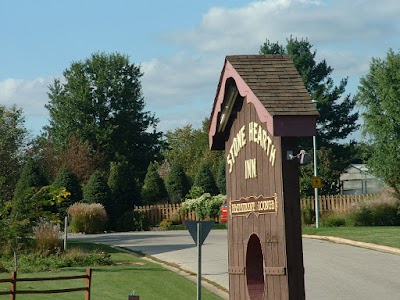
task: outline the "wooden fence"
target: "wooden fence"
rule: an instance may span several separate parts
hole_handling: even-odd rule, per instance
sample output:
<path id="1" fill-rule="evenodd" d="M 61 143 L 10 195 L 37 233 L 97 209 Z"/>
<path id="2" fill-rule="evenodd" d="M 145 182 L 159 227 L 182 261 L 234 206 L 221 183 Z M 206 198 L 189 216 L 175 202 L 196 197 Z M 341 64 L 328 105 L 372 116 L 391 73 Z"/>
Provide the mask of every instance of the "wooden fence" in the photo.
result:
<path id="1" fill-rule="evenodd" d="M 364 194 L 362 195 L 339 195 L 319 196 L 319 207 L 321 212 L 343 212 L 349 210 L 360 202 L 370 199 L 372 195 L 368 194 Z M 152 226 L 157 225 L 164 219 L 171 219 L 179 217 L 180 204 L 159 204 L 161 205 L 138 206 L 135 207 L 135 211 L 143 212 L 149 220 Z M 314 196 L 301 199 L 301 208 L 303 209 L 310 206 L 313 210 L 315 206 Z M 195 212 L 189 212 L 180 219 L 191 220 L 197 220 Z"/>
<path id="2" fill-rule="evenodd" d="M 17 278 L 17 272 L 11 272 L 11 279 L 0 279 L 0 283 L 10 282 L 10 291 L 0 291 L 0 295 L 10 295 L 10 300 L 15 300 L 17 294 L 47 294 L 64 293 L 81 291 L 85 291 L 85 300 L 90 300 L 90 293 L 92 273 L 92 269 L 88 268 L 84 275 L 72 276 L 55 277 L 37 278 Z M 32 282 L 43 281 L 66 280 L 72 280 L 75 279 L 85 279 L 86 283 L 85 287 L 70 288 L 47 290 L 17 290 L 17 282 Z"/>
<path id="3" fill-rule="evenodd" d="M 332 195 L 320 196 L 318 197 L 319 201 L 319 209 L 321 213 L 330 212 L 346 212 L 357 206 L 361 202 L 367 201 L 372 198 L 373 194 L 363 194 L 359 195 Z M 304 209 L 311 206 L 312 209 L 315 209 L 315 197 L 309 197 L 307 198 L 301 199 L 301 208 Z"/>

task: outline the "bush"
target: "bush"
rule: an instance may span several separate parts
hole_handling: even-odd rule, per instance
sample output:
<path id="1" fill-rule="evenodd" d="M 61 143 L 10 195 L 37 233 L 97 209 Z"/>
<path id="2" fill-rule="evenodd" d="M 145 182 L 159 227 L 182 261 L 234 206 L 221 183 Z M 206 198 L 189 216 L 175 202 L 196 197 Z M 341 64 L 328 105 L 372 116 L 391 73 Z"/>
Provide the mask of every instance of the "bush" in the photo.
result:
<path id="1" fill-rule="evenodd" d="M 83 203 L 78 202 L 69 207 L 68 213 L 72 218 L 70 223 L 70 227 L 73 232 L 94 233 L 102 232 L 105 228 L 108 218 L 104 206 L 98 203 L 91 204 Z"/>
<path id="2" fill-rule="evenodd" d="M 315 211 L 316 210 L 312 209 L 311 202 L 307 202 L 307 204 L 305 208 L 302 208 L 301 213 L 302 224 L 305 225 L 310 225 L 314 224 L 315 220 Z"/>
<path id="3" fill-rule="evenodd" d="M 173 226 L 173 222 L 169 219 L 164 219 L 160 222 L 159 227 L 163 228 L 167 228 L 171 226 L 172 224 Z"/>
<path id="4" fill-rule="evenodd" d="M 321 217 L 321 225 L 324 227 L 341 227 L 346 225 L 346 217 L 345 215 L 333 214 L 326 214 Z"/>
<path id="5" fill-rule="evenodd" d="M 150 223 L 148 219 L 144 213 L 135 211 L 134 210 L 130 210 L 126 212 L 117 220 L 117 230 L 120 231 L 146 231 L 150 229 Z"/>
<path id="6" fill-rule="evenodd" d="M 183 215 L 190 211 L 195 211 L 196 215 L 199 220 L 203 220 L 207 218 L 214 219 L 219 217 L 221 205 L 222 205 L 226 197 L 225 195 L 212 196 L 208 193 L 206 193 L 201 196 L 197 198 L 193 199 L 188 199 L 183 202 L 180 209 L 180 214 Z"/>
<path id="7" fill-rule="evenodd" d="M 44 256 L 48 256 L 49 254 L 60 253 L 62 249 L 62 242 L 60 238 L 60 228 L 59 224 L 45 220 L 41 220 L 38 225 L 33 228 L 34 244 L 35 249 L 37 253 Z"/>

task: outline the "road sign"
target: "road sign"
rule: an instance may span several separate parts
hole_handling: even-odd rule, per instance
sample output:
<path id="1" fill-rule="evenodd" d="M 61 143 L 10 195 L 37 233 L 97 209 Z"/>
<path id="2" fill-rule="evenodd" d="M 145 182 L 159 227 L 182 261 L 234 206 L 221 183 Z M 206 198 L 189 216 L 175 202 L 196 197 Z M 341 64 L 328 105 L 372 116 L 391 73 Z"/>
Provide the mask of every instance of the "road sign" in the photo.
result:
<path id="1" fill-rule="evenodd" d="M 203 244 L 211 229 L 214 223 L 214 221 L 185 221 L 185 225 L 187 228 L 197 246 L 198 246 L 198 239 L 197 234 L 198 236 L 197 224 L 199 224 L 201 230 L 200 231 L 199 241 L 201 246 Z"/>
<path id="2" fill-rule="evenodd" d="M 315 188 L 321 188 L 322 186 L 322 180 L 320 176 L 313 176 L 312 181 L 312 187 Z"/>

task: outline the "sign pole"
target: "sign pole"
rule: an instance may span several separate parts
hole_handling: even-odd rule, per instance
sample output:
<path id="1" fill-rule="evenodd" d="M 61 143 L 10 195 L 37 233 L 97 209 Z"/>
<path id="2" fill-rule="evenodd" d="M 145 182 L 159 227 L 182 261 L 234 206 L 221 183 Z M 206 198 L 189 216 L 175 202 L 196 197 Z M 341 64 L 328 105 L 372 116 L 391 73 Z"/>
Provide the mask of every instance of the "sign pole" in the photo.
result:
<path id="1" fill-rule="evenodd" d="M 198 263 L 197 282 L 197 300 L 201 300 L 201 265 L 202 257 L 201 259 L 202 254 L 201 249 L 201 243 L 202 245 L 201 238 L 202 234 L 201 233 L 201 224 L 199 221 L 197 224 L 197 239 L 198 255 Z"/>
<path id="2" fill-rule="evenodd" d="M 315 214 L 316 224 L 316 228 L 319 228 L 319 222 L 320 224 L 319 217 L 319 204 L 318 193 L 318 189 L 316 186 L 314 190 L 315 196 Z M 317 165 L 317 145 L 316 136 L 313 136 L 314 152 L 314 176 L 316 177 L 318 176 Z"/>

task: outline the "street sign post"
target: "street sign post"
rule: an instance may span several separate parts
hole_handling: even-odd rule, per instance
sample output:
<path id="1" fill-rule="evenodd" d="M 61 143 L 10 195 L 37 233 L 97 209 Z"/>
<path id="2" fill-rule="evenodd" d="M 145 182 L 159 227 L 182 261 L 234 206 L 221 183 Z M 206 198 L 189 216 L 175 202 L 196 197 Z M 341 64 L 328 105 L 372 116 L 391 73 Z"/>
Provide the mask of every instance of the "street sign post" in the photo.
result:
<path id="1" fill-rule="evenodd" d="M 209 233 L 214 223 L 214 221 L 186 221 L 185 224 L 194 241 L 197 246 L 198 254 L 198 261 L 197 284 L 197 300 L 201 300 L 201 263 L 202 257 L 201 259 L 202 254 L 201 247 Z"/>

